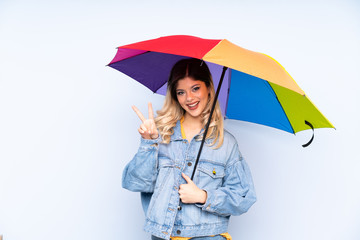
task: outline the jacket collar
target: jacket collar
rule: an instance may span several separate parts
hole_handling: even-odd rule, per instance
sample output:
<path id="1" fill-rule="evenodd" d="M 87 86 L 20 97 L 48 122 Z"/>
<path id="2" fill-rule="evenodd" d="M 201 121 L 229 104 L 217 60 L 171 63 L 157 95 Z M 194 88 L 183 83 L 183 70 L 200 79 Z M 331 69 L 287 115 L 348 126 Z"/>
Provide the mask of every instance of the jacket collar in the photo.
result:
<path id="1" fill-rule="evenodd" d="M 181 129 L 180 120 L 178 120 L 174 128 L 173 127 L 174 132 L 171 136 L 170 142 L 171 141 L 182 141 L 183 139 L 181 133 Z M 201 141 L 201 139 L 197 139 L 198 137 L 203 135 L 204 129 L 202 129 L 199 134 L 198 133 L 195 137 L 196 141 Z M 213 139 L 207 139 L 206 138 L 205 143 L 208 144 L 212 143 Z"/>
<path id="2" fill-rule="evenodd" d="M 181 133 L 181 129 L 180 120 L 178 120 L 174 128 L 173 127 L 174 132 L 171 136 L 171 141 L 176 141 L 183 140 Z"/>

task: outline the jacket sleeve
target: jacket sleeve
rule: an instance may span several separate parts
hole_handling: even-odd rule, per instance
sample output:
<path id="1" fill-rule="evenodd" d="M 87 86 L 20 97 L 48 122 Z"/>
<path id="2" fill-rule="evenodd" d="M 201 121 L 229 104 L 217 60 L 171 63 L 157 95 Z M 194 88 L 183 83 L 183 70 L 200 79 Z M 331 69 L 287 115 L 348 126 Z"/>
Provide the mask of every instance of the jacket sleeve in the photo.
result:
<path id="1" fill-rule="evenodd" d="M 196 205 L 202 208 L 203 210 L 223 216 L 240 215 L 248 211 L 248 210 L 256 201 L 256 196 L 253 182 L 249 167 L 241 155 L 237 145 L 235 143 L 225 170 L 225 175 L 223 183 L 221 187 L 217 189 L 204 189 L 207 193 L 207 199 L 204 205 Z"/>
<path id="2" fill-rule="evenodd" d="M 127 164 L 123 172 L 122 179 L 122 187 L 131 191 L 138 192 L 153 192 L 157 176 L 158 154 L 159 145 L 160 139 L 160 135 L 158 139 L 150 140 L 141 138 L 141 142 L 138 151 L 135 155 L 133 159 Z"/>

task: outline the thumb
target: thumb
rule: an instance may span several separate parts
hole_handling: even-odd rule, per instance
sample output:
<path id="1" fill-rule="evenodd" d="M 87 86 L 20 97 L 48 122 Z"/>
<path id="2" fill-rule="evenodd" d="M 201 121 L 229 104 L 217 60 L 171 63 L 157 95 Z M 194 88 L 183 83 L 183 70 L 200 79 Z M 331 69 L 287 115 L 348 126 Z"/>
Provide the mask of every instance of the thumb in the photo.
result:
<path id="1" fill-rule="evenodd" d="M 184 173 L 182 173 L 182 177 L 185 179 L 188 184 L 192 183 L 192 182 L 191 178 Z"/>

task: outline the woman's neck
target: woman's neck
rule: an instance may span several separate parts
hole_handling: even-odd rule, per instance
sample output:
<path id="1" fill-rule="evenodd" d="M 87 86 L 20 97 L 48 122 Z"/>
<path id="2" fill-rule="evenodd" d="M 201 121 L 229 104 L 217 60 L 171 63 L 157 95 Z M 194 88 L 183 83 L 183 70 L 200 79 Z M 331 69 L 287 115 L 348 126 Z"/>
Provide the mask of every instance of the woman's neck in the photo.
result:
<path id="1" fill-rule="evenodd" d="M 197 117 L 195 118 L 188 114 L 185 114 L 184 117 L 184 121 L 183 123 L 189 127 L 194 129 L 198 129 L 201 130 L 203 126 L 202 127 L 202 122 L 200 117 Z"/>
<path id="2" fill-rule="evenodd" d="M 199 133 L 200 133 L 201 129 L 203 128 L 202 123 L 200 118 L 195 118 L 190 115 L 186 114 L 184 116 L 184 120 L 182 124 L 185 132 L 186 138 L 189 140 L 187 141 L 191 141 L 193 137 Z"/>

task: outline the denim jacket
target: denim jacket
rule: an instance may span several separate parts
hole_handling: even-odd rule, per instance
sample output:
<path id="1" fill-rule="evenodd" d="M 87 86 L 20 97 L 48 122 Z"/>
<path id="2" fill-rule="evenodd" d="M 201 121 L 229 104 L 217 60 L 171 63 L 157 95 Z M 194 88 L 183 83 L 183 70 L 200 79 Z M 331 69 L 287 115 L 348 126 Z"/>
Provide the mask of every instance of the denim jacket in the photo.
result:
<path id="1" fill-rule="evenodd" d="M 207 145 L 213 140 L 206 139 L 193 180 L 196 185 L 207 192 L 207 199 L 205 204 L 185 204 L 180 202 L 178 191 L 180 185 L 187 183 L 181 175 L 183 171 L 186 175 L 191 176 L 201 141 L 197 135 L 189 142 L 181 136 L 180 122 L 178 120 L 169 144 L 162 144 L 160 138 L 153 140 L 141 139 L 141 143 L 137 153 L 124 169 L 122 182 L 122 186 L 130 191 L 141 192 L 141 199 L 146 218 L 144 227 L 145 231 L 164 239 L 168 239 L 172 236 L 191 237 L 214 235 L 226 232 L 230 215 L 239 215 L 246 212 L 256 200 L 256 196 L 250 171 L 238 148 L 237 142 L 231 134 L 224 130 L 224 141 L 222 146 L 217 149 Z"/>

